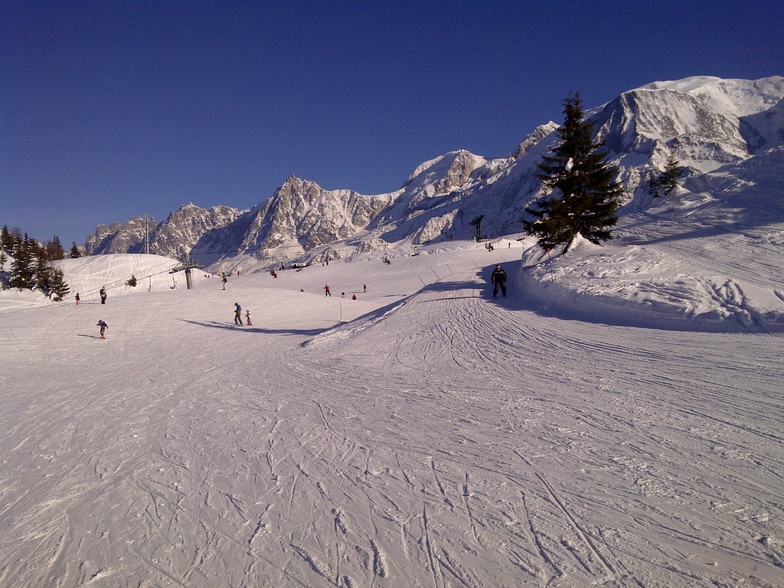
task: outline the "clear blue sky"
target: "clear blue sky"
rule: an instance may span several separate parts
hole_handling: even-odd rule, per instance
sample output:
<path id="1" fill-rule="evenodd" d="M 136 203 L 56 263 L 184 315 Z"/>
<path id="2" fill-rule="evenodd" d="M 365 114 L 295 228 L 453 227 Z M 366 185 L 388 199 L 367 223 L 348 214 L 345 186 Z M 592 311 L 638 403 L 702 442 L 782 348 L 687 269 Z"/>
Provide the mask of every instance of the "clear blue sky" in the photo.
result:
<path id="1" fill-rule="evenodd" d="M 396 190 L 420 163 L 461 147 L 488 158 L 506 155 L 540 123 L 562 120 L 562 102 L 570 91 L 580 91 L 587 108 L 605 103 L 624 91 L 650 82 L 699 75 L 751 79 L 784 74 L 783 1 L 497 1 L 246 1 L 1 1 L 0 6 L 0 224 L 17 227 L 42 242 L 57 234 L 65 246 L 82 242 L 96 226 L 148 213 L 159 221 L 188 201 L 203 207 L 223 204 L 245 209 L 266 200 L 292 173 L 329 189 L 350 188 L 368 195 Z"/>

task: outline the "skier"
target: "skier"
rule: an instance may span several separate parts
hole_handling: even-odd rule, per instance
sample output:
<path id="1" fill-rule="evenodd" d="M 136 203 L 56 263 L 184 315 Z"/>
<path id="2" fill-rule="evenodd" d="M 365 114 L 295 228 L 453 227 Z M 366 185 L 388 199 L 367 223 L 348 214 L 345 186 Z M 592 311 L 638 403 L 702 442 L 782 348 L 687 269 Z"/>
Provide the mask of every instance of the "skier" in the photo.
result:
<path id="1" fill-rule="evenodd" d="M 327 285 L 325 285 L 324 288 L 325 292 L 325 296 L 329 296 L 331 297 L 330 287 Z"/>
<path id="2" fill-rule="evenodd" d="M 79 305 L 80 303 L 80 294 L 77 292 L 75 296 L 76 305 Z"/>
<path id="3" fill-rule="evenodd" d="M 248 326 L 252 326 L 250 310 L 246 310 L 246 322 Z"/>
<path id="4" fill-rule="evenodd" d="M 507 292 L 506 283 L 507 277 L 506 272 L 502 269 L 500 265 L 497 265 L 491 276 L 491 282 L 494 286 L 493 291 L 493 297 L 496 298 L 497 297 L 497 293 L 500 288 L 504 297 L 506 297 Z"/>
<path id="5" fill-rule="evenodd" d="M 108 329 L 108 325 L 103 320 L 99 320 L 96 326 L 100 326 L 100 339 L 105 339 L 105 330 Z"/>
<path id="6" fill-rule="evenodd" d="M 223 285 L 222 289 L 225 290 L 226 290 L 227 278 L 224 273 L 224 275 L 222 275 L 222 285 Z"/>
<path id="7" fill-rule="evenodd" d="M 242 320 L 241 317 L 241 313 L 242 309 L 239 303 L 235 303 L 235 313 L 234 324 L 239 326 L 243 326 Z"/>
<path id="8" fill-rule="evenodd" d="M 101 304 L 105 304 L 106 298 L 107 298 L 107 294 L 105 289 L 105 285 L 104 287 L 102 287 L 99 293 L 101 301 Z"/>

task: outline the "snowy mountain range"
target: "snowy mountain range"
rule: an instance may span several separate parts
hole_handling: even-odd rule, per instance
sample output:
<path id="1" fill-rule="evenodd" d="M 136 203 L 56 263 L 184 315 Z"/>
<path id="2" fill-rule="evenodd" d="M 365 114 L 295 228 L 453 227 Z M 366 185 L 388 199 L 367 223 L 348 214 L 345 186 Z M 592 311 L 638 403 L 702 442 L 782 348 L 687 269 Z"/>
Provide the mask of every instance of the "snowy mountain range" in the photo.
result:
<path id="1" fill-rule="evenodd" d="M 220 262 L 221 267 L 236 265 L 239 259 L 252 258 L 273 267 L 283 260 L 302 263 L 321 262 L 401 244 L 420 245 L 453 239 L 470 238 L 476 230 L 471 221 L 482 215 L 482 233 L 489 236 L 519 232 L 525 207 L 541 194 L 535 164 L 557 142 L 556 122 L 540 125 L 505 157 L 490 159 L 462 150 L 451 152 L 421 164 L 397 191 L 365 196 L 351 190 L 325 190 L 314 182 L 292 176 L 267 200 L 245 211 L 222 205 L 206 210 L 189 203 L 171 214 L 164 222 L 149 224 L 149 252 L 181 259 L 188 256 L 206 266 Z M 641 212 L 653 204 L 646 182 L 652 172 L 661 171 L 671 153 L 689 173 L 682 190 L 696 194 L 717 189 L 730 190 L 737 196 L 764 180 L 773 191 L 784 195 L 784 175 L 779 173 L 784 143 L 784 76 L 775 76 L 758 80 L 721 79 L 712 77 L 692 77 L 677 81 L 655 82 L 624 93 L 609 103 L 587 111 L 597 137 L 605 141 L 626 193 L 620 217 Z M 100 225 L 86 240 L 87 254 L 143 252 L 146 226 L 143 218 L 136 217 L 124 224 Z"/>

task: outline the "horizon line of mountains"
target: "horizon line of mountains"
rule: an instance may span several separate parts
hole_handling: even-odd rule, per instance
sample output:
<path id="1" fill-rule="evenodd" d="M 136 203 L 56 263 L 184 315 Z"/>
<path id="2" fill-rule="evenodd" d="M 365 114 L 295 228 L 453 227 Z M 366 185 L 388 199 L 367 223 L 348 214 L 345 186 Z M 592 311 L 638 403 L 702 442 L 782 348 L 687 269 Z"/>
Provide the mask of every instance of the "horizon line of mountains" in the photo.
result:
<path id="1" fill-rule="evenodd" d="M 324 190 L 316 182 L 291 176 L 268 199 L 245 211 L 224 204 L 206 209 L 186 203 L 157 225 L 153 219 L 146 229 L 144 216 L 97 227 L 85 240 L 85 254 L 144 253 L 146 233 L 150 253 L 209 265 L 249 254 L 275 268 L 283 260 L 292 263 L 316 263 L 388 247 L 403 242 L 416 246 L 451 239 L 471 239 L 477 231 L 472 221 L 481 216 L 482 235 L 492 236 L 520 232 L 525 207 L 542 196 L 536 165 L 558 142 L 556 122 L 541 124 L 505 157 L 487 159 L 464 150 L 453 151 L 421 164 L 397 191 L 369 196 L 350 190 Z M 729 80 L 712 77 L 692 77 L 670 82 L 656 82 L 625 92 L 607 104 L 586 111 L 586 118 L 593 123 L 594 138 L 603 141 L 609 153 L 607 161 L 616 166 L 625 194 L 618 216 L 642 211 L 653 201 L 647 183 L 652 174 L 661 173 L 672 153 L 689 176 L 683 183 L 693 190 L 724 184 L 727 175 L 742 175 L 745 182 L 754 182 L 754 168 L 748 161 L 759 160 L 758 173 L 779 165 L 784 153 L 784 76 L 775 76 L 756 80 Z M 775 188 L 784 193 L 784 174 L 780 174 Z"/>

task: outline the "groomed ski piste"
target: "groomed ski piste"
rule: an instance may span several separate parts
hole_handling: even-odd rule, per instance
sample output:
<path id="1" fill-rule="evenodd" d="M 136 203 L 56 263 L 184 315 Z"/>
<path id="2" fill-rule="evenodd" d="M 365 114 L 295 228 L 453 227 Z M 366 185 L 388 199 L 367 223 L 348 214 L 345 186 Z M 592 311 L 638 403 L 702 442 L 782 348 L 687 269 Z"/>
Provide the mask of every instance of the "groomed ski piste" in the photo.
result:
<path id="1" fill-rule="evenodd" d="M 784 296 L 782 283 L 784 225 L 780 222 L 710 230 L 703 219 L 690 226 L 672 221 L 706 204 L 684 196 L 619 225 L 616 240 L 600 248 L 581 240 L 570 252 L 548 258 L 530 239 L 494 238 L 494 251 L 471 241 L 373 252 L 272 276 L 239 259 L 227 285 L 196 270 L 193 289 L 186 289 L 183 273 L 167 273 L 177 262 L 154 256 L 104 256 L 63 261 L 72 294 L 61 304 L 11 290 L 0 294 L 0 426 L 2 457 L 0 496 L 0 585 L 11 587 L 238 587 L 261 586 L 328 587 L 784 586 Z M 509 274 L 509 297 L 493 299 L 488 279 L 497 263 Z M 233 327 L 234 302 L 251 311 L 253 326 Z M 107 340 L 99 340 L 98 319 L 108 322 Z M 109 297 L 101 306 L 96 292 L 106 284 Z M 137 287 L 124 284 L 133 272 Z"/>

